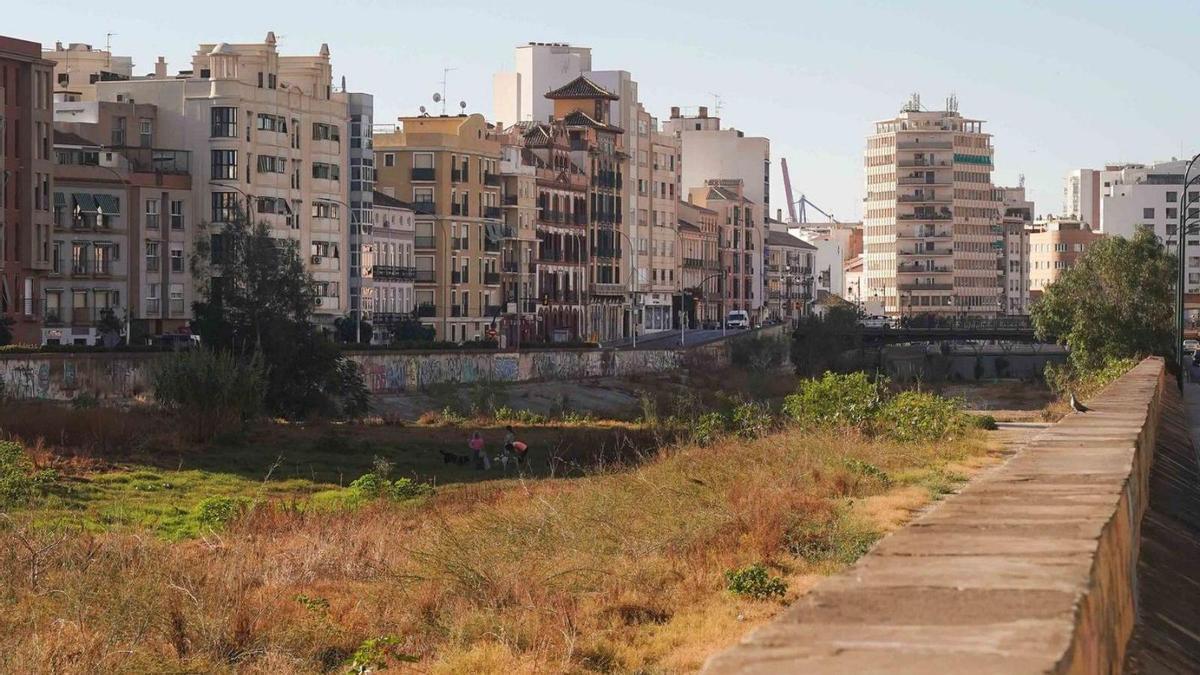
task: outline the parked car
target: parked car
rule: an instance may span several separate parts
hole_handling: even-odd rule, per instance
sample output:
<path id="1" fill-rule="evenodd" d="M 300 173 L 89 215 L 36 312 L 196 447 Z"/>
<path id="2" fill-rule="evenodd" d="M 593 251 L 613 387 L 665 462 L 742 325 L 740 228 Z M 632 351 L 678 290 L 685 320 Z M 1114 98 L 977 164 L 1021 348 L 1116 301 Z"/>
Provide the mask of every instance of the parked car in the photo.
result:
<path id="1" fill-rule="evenodd" d="M 199 347 L 201 344 L 200 335 L 178 333 L 176 334 L 164 334 L 150 337 L 149 341 L 152 345 L 170 348 L 175 351 L 180 351 Z"/>
<path id="2" fill-rule="evenodd" d="M 742 329 L 746 329 L 750 328 L 750 318 L 748 313 L 744 310 L 733 310 L 728 313 L 726 320 L 726 326 L 729 328 Z"/>
<path id="3" fill-rule="evenodd" d="M 888 317 L 880 315 L 868 315 L 859 319 L 859 325 L 860 325 L 866 328 L 885 328 L 891 326 L 891 321 Z"/>
<path id="4" fill-rule="evenodd" d="M 1185 339 L 1182 344 L 1184 351 L 1188 351 L 1193 352 L 1200 350 L 1200 340 L 1192 339 Z"/>

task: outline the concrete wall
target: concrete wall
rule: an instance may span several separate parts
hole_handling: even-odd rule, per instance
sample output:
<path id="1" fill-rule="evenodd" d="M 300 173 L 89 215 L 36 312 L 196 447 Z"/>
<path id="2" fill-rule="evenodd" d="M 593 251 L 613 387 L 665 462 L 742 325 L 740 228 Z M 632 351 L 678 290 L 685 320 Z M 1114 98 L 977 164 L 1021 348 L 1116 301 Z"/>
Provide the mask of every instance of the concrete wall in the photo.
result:
<path id="1" fill-rule="evenodd" d="M 709 660 L 708 673 L 861 672 L 1084 673 L 1118 673 L 1135 623 L 1141 522 L 1148 503 L 1148 482 L 1165 387 L 1170 386 L 1160 359 L 1147 359 L 1090 403 L 1091 412 L 1073 414 L 1041 433 L 1007 463 L 971 482 L 964 490 L 884 540 L 847 572 L 823 580 L 775 621 L 750 633 L 742 644 Z"/>
<path id="2" fill-rule="evenodd" d="M 940 352 L 937 345 L 923 346 L 888 346 L 883 349 L 883 368 L 890 378 L 899 381 L 910 381 L 918 379 L 926 381 L 941 381 L 945 380 L 972 381 L 977 379 L 1014 378 L 1024 379 L 1041 377 L 1047 363 L 1065 363 L 1068 353 L 1065 348 L 1055 345 L 1016 345 L 1006 350 L 995 347 L 989 347 L 976 351 L 972 349 L 958 349 L 944 355 Z M 981 367 L 980 376 L 976 376 L 976 365 Z"/>

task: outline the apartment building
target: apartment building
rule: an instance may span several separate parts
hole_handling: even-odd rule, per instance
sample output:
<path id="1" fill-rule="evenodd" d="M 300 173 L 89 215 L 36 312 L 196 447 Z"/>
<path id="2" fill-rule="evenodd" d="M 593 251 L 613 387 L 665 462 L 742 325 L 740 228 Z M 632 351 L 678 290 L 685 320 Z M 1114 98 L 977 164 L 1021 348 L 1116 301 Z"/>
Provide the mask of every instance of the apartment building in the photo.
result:
<path id="1" fill-rule="evenodd" d="M 573 158 L 571 137 L 563 120 L 553 120 L 546 123 L 523 123 L 514 127 L 523 130 L 523 161 L 534 168 L 535 202 L 534 222 L 535 228 L 534 272 L 538 338 L 543 341 L 574 341 L 588 338 L 586 308 L 588 300 L 589 258 L 589 175 Z"/>
<path id="2" fill-rule="evenodd" d="M 54 171 L 52 263 L 39 299 L 44 308 L 43 344 L 93 344 L 115 339 L 114 322 L 135 342 L 147 336 L 184 331 L 194 282 L 188 262 L 193 242 L 190 215 L 193 211 L 189 152 L 159 147 L 156 136 L 158 116 L 155 106 L 130 102 L 60 101 L 55 103 Z M 132 123 L 137 123 L 138 137 L 125 137 Z"/>
<path id="3" fill-rule="evenodd" d="M 1024 185 L 1016 187 L 997 187 L 1001 203 L 1001 225 L 1004 237 L 1003 257 L 1001 261 L 1001 280 L 1005 305 L 1004 314 L 1012 316 L 1028 315 L 1030 310 L 1029 299 L 1029 236 L 1035 215 L 1034 203 L 1026 198 Z"/>
<path id="4" fill-rule="evenodd" d="M 681 279 L 682 305 L 689 327 L 716 326 L 724 317 L 724 299 L 721 290 L 725 282 L 719 245 L 720 239 L 719 215 L 717 211 L 680 199 L 677 203 L 679 248 L 679 261 L 677 265 Z"/>
<path id="5" fill-rule="evenodd" d="M 243 213 L 268 224 L 275 237 L 296 240 L 308 269 L 319 284 L 317 317 L 327 322 L 348 311 L 348 255 L 350 223 L 349 180 L 341 174 L 349 166 L 347 136 L 349 121 L 347 94 L 334 90 L 329 47 L 323 44 L 316 55 L 290 56 L 279 54 L 274 33 L 268 33 L 262 43 L 202 43 L 193 55 L 190 68 L 170 77 L 161 58 L 152 75 L 94 81 L 95 96 L 99 101 L 151 104 L 158 110 L 156 137 L 162 146 L 191 152 L 192 168 L 192 210 L 188 217 L 189 227 L 205 224 L 215 231 Z M 71 82 L 75 72 L 66 72 L 65 59 L 56 72 Z M 189 315 L 192 297 L 184 302 Z"/>
<path id="6" fill-rule="evenodd" d="M 999 231 L 999 210 L 992 181 L 993 151 L 990 135 L 984 132 L 982 121 L 965 118 L 957 111 L 957 102 L 951 98 L 943 111 L 924 111 L 916 95 L 896 117 L 875 123 L 874 133 L 868 137 L 866 153 L 866 194 L 864 216 L 864 239 L 863 296 L 879 297 L 884 312 L 891 316 L 944 315 L 995 317 L 1002 310 L 1003 302 L 997 259 L 1003 245 Z"/>
<path id="7" fill-rule="evenodd" d="M 485 339 L 502 312 L 500 253 L 503 240 L 508 236 L 501 207 L 499 166 L 502 146 L 481 114 L 451 116 L 399 117 L 399 126 L 374 135 L 376 185 L 410 205 L 415 215 L 414 247 L 416 311 L 421 320 L 435 329 L 438 339 L 460 342 Z"/>
<path id="8" fill-rule="evenodd" d="M 373 305 L 373 278 L 364 272 L 368 266 L 364 261 L 372 241 L 371 235 L 363 230 L 372 228 L 376 221 L 372 211 L 375 182 L 373 139 L 374 108 L 372 95 L 367 93 L 345 93 L 348 108 L 349 122 L 347 131 L 348 143 L 349 177 L 348 196 L 349 201 L 348 260 L 346 280 L 348 284 L 348 314 L 353 316 Z"/>
<path id="9" fill-rule="evenodd" d="M 362 280 L 368 292 L 364 297 L 364 309 L 370 316 L 374 330 L 373 342 L 390 343 L 395 324 L 412 316 L 416 307 L 416 292 L 415 239 L 416 231 L 414 210 L 406 203 L 382 192 L 374 192 L 371 196 L 372 207 L 369 211 L 369 221 L 362 223 L 360 230 L 363 243 L 362 258 Z"/>
<path id="10" fill-rule="evenodd" d="M 72 92 L 78 100 L 97 100 L 97 83 L 104 82 L 127 80 L 133 77 L 133 63 L 130 57 L 113 55 L 110 51 L 99 49 L 84 43 L 71 43 L 64 47 L 62 42 L 57 42 L 53 50 L 42 50 L 43 58 L 55 62 L 55 86 L 58 91 Z M 161 57 L 159 63 L 165 67 Z"/>
<path id="11" fill-rule="evenodd" d="M 762 315 L 764 290 L 760 285 L 763 278 L 761 236 L 763 222 L 758 206 L 744 196 L 744 187 L 741 179 L 709 179 L 704 186 L 690 189 L 689 202 L 717 212 L 718 243 L 721 265 L 724 275 L 718 289 L 725 302 L 725 311 L 746 310 L 756 322 L 766 318 Z"/>
<path id="12" fill-rule="evenodd" d="M 538 242 L 538 166 L 526 144 L 525 134 L 532 125 L 514 125 L 497 134 L 501 147 L 500 171 L 502 204 L 507 237 L 503 241 L 501 254 L 502 294 L 504 301 L 504 319 L 502 323 L 501 340 L 504 346 L 544 340 L 545 336 L 539 331 L 537 270 L 536 266 Z"/>
<path id="13" fill-rule="evenodd" d="M 814 297 L 814 280 L 813 276 L 816 247 L 784 231 L 787 225 L 778 221 L 771 221 L 780 226 L 768 230 L 764 256 L 765 266 L 767 319 L 792 324 L 807 314 L 809 301 Z"/>
<path id="14" fill-rule="evenodd" d="M 588 336 L 594 341 L 607 341 L 631 335 L 638 322 L 635 291 L 624 263 L 625 256 L 635 254 L 623 247 L 621 239 L 630 240 L 622 228 L 624 217 L 623 204 L 624 172 L 629 159 L 624 147 L 624 129 L 610 122 L 611 103 L 619 97 L 582 75 L 560 87 L 545 94 L 554 104 L 554 119 L 561 121 L 566 130 L 571 162 L 582 169 L 587 177 L 588 279 L 586 314 Z"/>
<path id="15" fill-rule="evenodd" d="M 1149 228 L 1172 251 L 1176 250 L 1179 238 L 1178 228 L 1186 162 L 1181 160 L 1143 165 L 1128 165 L 1118 170 L 1107 171 L 1102 175 L 1099 226 L 1094 228 L 1104 235 L 1131 237 L 1141 228 Z M 1200 257 L 1188 254 L 1186 291 L 1188 295 L 1200 293 Z M 1200 187 L 1193 185 L 1188 191 L 1188 219 L 1200 218 Z M 1192 237 L 1188 240 L 1189 253 L 1200 251 L 1200 238 Z"/>
<path id="16" fill-rule="evenodd" d="M 830 294 L 846 299 L 851 297 L 848 290 L 844 273 L 844 267 L 847 261 L 861 255 L 863 249 L 862 222 L 833 223 L 815 223 L 793 224 L 789 226 L 788 233 L 814 246 L 814 282 L 813 295 Z"/>
<path id="17" fill-rule="evenodd" d="M 1136 170 L 1148 168 L 1143 164 L 1124 163 L 1107 165 L 1102 169 L 1075 169 L 1070 171 L 1064 179 L 1063 202 L 1061 217 L 1079 220 L 1098 231 L 1101 226 L 1101 199 L 1124 170 Z"/>
<path id="18" fill-rule="evenodd" d="M 682 163 L 679 159 L 679 137 L 659 132 L 657 119 L 647 115 L 645 119 L 649 140 L 645 168 L 639 155 L 635 163 L 645 179 L 637 178 L 638 224 L 632 239 L 637 242 L 639 261 L 644 255 L 648 263 L 638 264 L 638 285 L 642 293 L 642 332 L 652 332 L 676 328 L 677 319 L 683 307 L 682 287 L 678 269 L 679 257 L 678 208 Z M 639 136 L 643 128 L 639 121 Z"/>
<path id="19" fill-rule="evenodd" d="M 681 176 L 681 188 L 690 194 L 691 190 L 705 186 L 712 180 L 740 181 L 744 198 L 754 205 L 756 217 L 747 234 L 754 250 L 762 252 L 766 234 L 766 221 L 770 211 L 770 141 L 764 137 L 750 137 L 738 129 L 723 127 L 721 117 L 710 116 L 707 106 L 700 106 L 695 115 L 684 115 L 679 107 L 672 107 L 669 120 L 663 121 L 663 133 L 680 138 Z M 761 320 L 764 306 L 764 281 L 761 264 L 752 265 L 751 288 L 746 307 L 742 307 Z"/>
<path id="20" fill-rule="evenodd" d="M 1046 287 L 1053 283 L 1064 271 L 1072 268 L 1079 257 L 1083 255 L 1091 245 L 1106 235 L 1093 230 L 1085 223 L 1077 219 L 1051 218 L 1037 221 L 1032 225 L 1028 236 L 1029 284 L 1030 303 L 1036 302 Z"/>
<path id="21" fill-rule="evenodd" d="M 0 36 L 0 316 L 11 321 L 15 340 L 19 343 L 37 343 L 41 339 L 38 300 L 42 293 L 41 279 L 51 268 L 52 193 L 53 189 L 52 122 L 53 63 L 43 58 L 39 43 Z"/>

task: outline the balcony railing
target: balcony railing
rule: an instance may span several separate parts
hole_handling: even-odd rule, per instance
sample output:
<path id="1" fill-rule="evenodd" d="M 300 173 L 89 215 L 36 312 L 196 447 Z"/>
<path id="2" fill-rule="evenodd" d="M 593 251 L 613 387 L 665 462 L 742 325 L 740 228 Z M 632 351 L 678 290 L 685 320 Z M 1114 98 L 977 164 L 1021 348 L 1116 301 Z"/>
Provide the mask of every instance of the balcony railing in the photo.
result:
<path id="1" fill-rule="evenodd" d="M 500 241 L 485 238 L 484 243 L 484 252 L 499 252 L 501 247 Z"/>
<path id="2" fill-rule="evenodd" d="M 433 317 L 437 315 L 437 309 L 435 305 L 431 303 L 418 304 L 414 312 L 417 317 Z"/>
<path id="3" fill-rule="evenodd" d="M 160 315 L 162 306 L 160 298 L 147 298 L 145 301 L 145 312 L 147 316 L 156 317 Z"/>
<path id="4" fill-rule="evenodd" d="M 916 230 L 909 232 L 897 232 L 897 239 L 918 239 L 941 238 L 949 238 L 953 236 L 953 232 L 946 230 Z"/>
<path id="5" fill-rule="evenodd" d="M 501 305 L 487 305 L 484 309 L 484 316 L 489 317 L 498 317 L 504 313 L 504 307 Z"/>
<path id="6" fill-rule="evenodd" d="M 414 236 L 414 248 L 419 249 L 432 249 L 436 248 L 436 241 L 434 236 Z"/>
<path id="7" fill-rule="evenodd" d="M 422 215 L 432 215 L 436 213 L 436 206 L 434 201 L 415 201 L 410 205 L 415 214 Z"/>
<path id="8" fill-rule="evenodd" d="M 457 202 L 452 202 L 451 209 L 451 215 L 458 216 L 464 216 L 468 215 L 468 206 Z"/>
<path id="9" fill-rule="evenodd" d="M 456 183 L 463 182 L 465 174 L 462 170 L 456 169 L 451 170 L 451 182 Z"/>
<path id="10" fill-rule="evenodd" d="M 484 272 L 484 285 L 496 285 L 500 284 L 500 273 L 496 272 Z"/>
<path id="11" fill-rule="evenodd" d="M 489 186 L 500 186 L 500 177 L 498 174 L 490 173 L 484 173 L 484 185 Z"/>
<path id="12" fill-rule="evenodd" d="M 947 283 L 928 283 L 924 284 L 898 284 L 897 287 L 899 291 L 948 291 L 954 289 L 954 285 Z"/>
<path id="13" fill-rule="evenodd" d="M 413 168 L 411 171 L 411 180 L 416 181 L 432 181 L 436 180 L 436 173 L 434 168 Z"/>
<path id="14" fill-rule="evenodd" d="M 412 267 L 384 265 L 375 265 L 372 270 L 372 277 L 376 279 L 385 280 L 390 280 L 413 281 L 416 279 L 416 269 Z"/>
<path id="15" fill-rule="evenodd" d="M 502 211 L 500 207 L 494 206 L 485 206 L 483 210 L 483 217 L 490 219 L 500 219 L 502 216 Z"/>
<path id="16" fill-rule="evenodd" d="M 687 269 L 699 269 L 703 268 L 703 259 L 687 258 L 683 258 L 683 267 Z"/>
<path id="17" fill-rule="evenodd" d="M 949 141 L 928 141 L 924 142 L 914 141 L 901 141 L 896 144 L 897 149 L 908 150 L 935 149 L 951 149 L 954 145 Z"/>
<path id="18" fill-rule="evenodd" d="M 129 162 L 135 172 L 146 173 L 185 175 L 190 174 L 190 151 L 182 150 L 139 148 L 124 148 L 119 151 Z"/>
<path id="19" fill-rule="evenodd" d="M 952 220 L 952 213 L 915 213 L 913 214 L 899 214 L 897 217 L 898 220 L 914 220 L 931 221 Z"/>
<path id="20" fill-rule="evenodd" d="M 455 318 L 464 317 L 467 315 L 464 307 L 460 305 L 451 305 L 451 311 L 450 316 Z"/>
<path id="21" fill-rule="evenodd" d="M 907 177 L 901 177 L 897 179 L 897 184 L 906 186 L 925 185 L 933 186 L 942 185 L 950 185 L 949 179 L 941 179 L 935 178 L 931 181 L 923 176 L 909 176 Z"/>
<path id="22" fill-rule="evenodd" d="M 518 195 L 505 195 L 502 201 L 504 206 L 518 206 Z"/>
<path id="23" fill-rule="evenodd" d="M 897 269 L 898 273 L 909 274 L 942 274 L 953 273 L 953 268 L 946 266 L 937 266 L 929 267 L 914 263 L 915 264 L 898 264 Z"/>
<path id="24" fill-rule="evenodd" d="M 909 250 L 899 250 L 898 253 L 902 256 L 948 256 L 953 255 L 953 250 L 948 248 L 935 248 L 933 249 Z"/>
<path id="25" fill-rule="evenodd" d="M 625 295 L 630 289 L 628 284 L 606 283 L 593 283 L 590 285 L 592 294 L 605 295 Z"/>

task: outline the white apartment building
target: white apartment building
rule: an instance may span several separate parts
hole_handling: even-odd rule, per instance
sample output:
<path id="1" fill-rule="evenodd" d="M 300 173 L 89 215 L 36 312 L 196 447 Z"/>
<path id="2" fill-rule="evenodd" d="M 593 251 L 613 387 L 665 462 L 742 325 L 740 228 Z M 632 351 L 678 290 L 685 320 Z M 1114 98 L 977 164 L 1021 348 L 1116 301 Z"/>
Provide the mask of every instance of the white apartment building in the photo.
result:
<path id="1" fill-rule="evenodd" d="M 1064 200 L 1061 214 L 1063 217 L 1077 219 L 1095 229 L 1100 227 L 1100 219 L 1101 199 L 1116 178 L 1126 169 L 1143 169 L 1146 165 L 1138 164 L 1116 164 L 1107 166 L 1103 169 L 1076 169 L 1069 172 L 1064 180 Z"/>
<path id="2" fill-rule="evenodd" d="M 368 239 L 363 230 L 374 222 L 372 214 L 375 177 L 373 142 L 373 95 L 366 93 L 346 93 L 349 116 L 348 140 L 350 221 L 349 225 L 347 278 L 349 305 L 348 310 L 352 315 L 361 308 L 365 311 L 370 302 L 371 280 L 364 277 L 364 264 L 363 260 Z"/>
<path id="3" fill-rule="evenodd" d="M 1130 165 L 1106 175 L 1102 189 L 1098 231 L 1104 235 L 1130 237 L 1141 227 L 1150 228 L 1171 251 L 1178 245 L 1178 223 L 1186 161 L 1175 160 L 1147 165 Z M 1190 237 L 1188 241 L 1187 290 L 1188 294 L 1200 292 L 1200 237 Z M 1189 188 L 1189 217 L 1200 216 L 1200 185 Z"/>
<path id="4" fill-rule="evenodd" d="M 760 257 L 764 247 L 767 220 L 770 213 L 770 141 L 764 137 L 749 137 L 739 130 L 721 127 L 721 118 L 709 116 L 707 107 L 700 106 L 695 116 L 682 115 L 680 107 L 672 107 L 670 119 L 663 122 L 663 132 L 680 138 L 681 184 L 683 191 L 687 192 L 712 180 L 740 180 L 743 187 L 743 196 L 755 204 L 762 214 L 752 231 L 751 249 L 758 252 Z M 763 311 L 765 296 L 765 283 L 760 263 L 753 266 L 753 296 L 750 300 L 750 309 L 759 314 Z"/>
<path id="5" fill-rule="evenodd" d="M 863 296 L 878 296 L 886 314 L 900 316 L 932 314 L 995 317 L 1003 305 L 998 264 L 1003 248 L 998 207 L 992 182 L 993 152 L 990 135 L 983 131 L 983 121 L 962 117 L 953 98 L 942 111 L 923 111 L 916 95 L 895 118 L 876 122 L 865 153 L 867 192 L 864 213 Z"/>
<path id="6" fill-rule="evenodd" d="M 847 291 L 844 269 L 847 262 L 861 252 L 861 236 L 862 224 L 858 222 L 849 223 L 808 223 L 788 227 L 788 233 L 814 246 L 813 257 L 813 298 L 817 297 L 820 290 L 849 300 L 851 293 Z"/>
<path id="7" fill-rule="evenodd" d="M 163 146 L 191 151 L 193 222 L 219 226 L 247 210 L 254 220 L 268 222 L 275 237 L 294 239 L 319 288 L 317 315 L 327 321 L 348 311 L 348 293 L 349 177 L 341 175 L 348 165 L 348 144 L 343 142 L 350 121 L 346 94 L 333 89 L 329 48 L 324 44 L 314 56 L 283 56 L 277 51 L 275 35 L 269 32 L 261 44 L 202 43 L 192 57 L 191 69 L 169 77 L 161 58 L 153 75 L 95 82 L 95 96 L 102 101 L 149 103 L 158 108 L 157 142 Z"/>
<path id="8" fill-rule="evenodd" d="M 1002 263 L 1002 283 L 1005 305 L 1004 314 L 1018 316 L 1029 314 L 1030 305 L 1029 231 L 1036 215 L 1033 201 L 1027 199 L 1024 185 L 1016 187 L 1003 187 L 997 188 L 1001 201 L 1001 216 L 1004 233 L 1004 255 Z"/>

